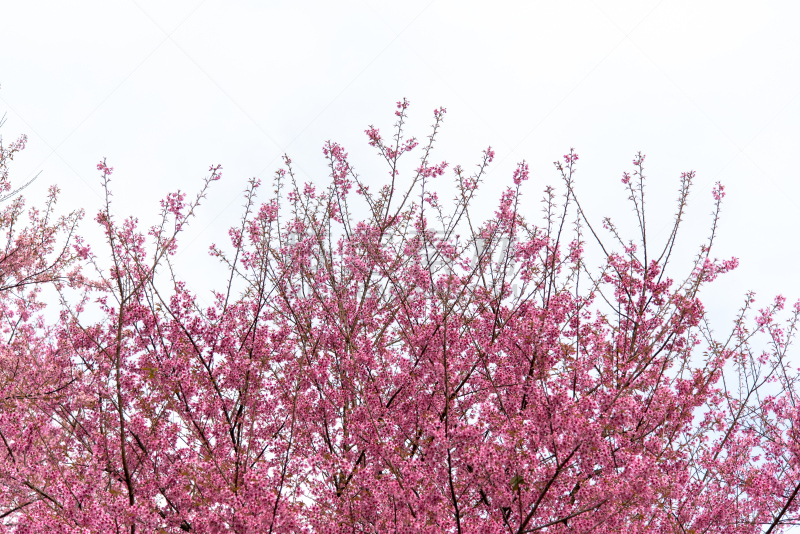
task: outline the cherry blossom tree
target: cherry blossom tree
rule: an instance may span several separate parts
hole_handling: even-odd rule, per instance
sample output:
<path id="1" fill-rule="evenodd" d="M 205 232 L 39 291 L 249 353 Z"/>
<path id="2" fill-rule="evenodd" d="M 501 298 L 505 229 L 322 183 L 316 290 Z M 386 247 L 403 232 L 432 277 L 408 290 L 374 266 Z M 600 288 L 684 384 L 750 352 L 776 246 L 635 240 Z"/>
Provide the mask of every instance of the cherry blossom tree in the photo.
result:
<path id="1" fill-rule="evenodd" d="M 196 198 L 177 191 L 162 201 L 158 224 L 141 230 L 135 217 L 118 221 L 111 212 L 110 166 L 99 163 L 107 201 L 96 219 L 105 233 L 105 246 L 73 248 L 86 258 L 78 298 L 61 284 L 61 322 L 53 328 L 31 318 L 21 342 L 6 341 L 3 350 L 19 361 L 19 378 L 7 379 L 3 397 L 0 514 L 6 532 L 563 533 L 742 533 L 775 532 L 796 520 L 799 501 L 797 374 L 788 361 L 800 305 L 784 316 L 784 298 L 756 312 L 749 294 L 728 336 L 715 335 L 699 296 L 702 287 L 736 266 L 736 259 L 718 260 L 711 255 L 725 190 L 717 184 L 709 237 L 690 264 L 673 266 L 675 245 L 695 173 L 681 175 L 674 224 L 666 242 L 655 246 L 646 232 L 644 155 L 638 154 L 622 180 L 635 214 L 639 236 L 629 241 L 608 218 L 600 224 L 586 216 L 575 190 L 578 155 L 572 150 L 555 164 L 564 193 L 545 188 L 541 218 L 522 192 L 530 172 L 525 161 L 518 165 L 491 218 L 480 220 L 473 209 L 495 153 L 487 148 L 473 171 L 453 167 L 454 199 L 441 201 L 433 184 L 448 174 L 449 164 L 433 160 L 433 150 L 446 110 L 436 109 L 431 133 L 423 143 L 405 135 L 408 101 L 398 102 L 394 132 L 387 138 L 370 126 L 367 140 L 387 166 L 385 185 L 375 188 L 357 173 L 343 147 L 330 141 L 322 149 L 331 173 L 327 188 L 299 183 L 288 156 L 274 178 L 272 194 L 259 204 L 260 180 L 250 180 L 240 223 L 229 231 L 230 245 L 209 248 L 228 273 L 207 306 L 189 289 L 174 263 L 179 238 L 222 170 L 214 165 Z M 599 269 L 589 265 L 584 250 L 595 245 L 603 259 Z M 412 151 L 420 158 L 411 169 L 405 165 Z M 96 307 L 102 319 L 86 314 Z"/>
<path id="2" fill-rule="evenodd" d="M 8 145 L 0 137 L 0 228 L 2 243 L 0 251 L 0 330 L 3 339 L 0 345 L 0 449 L 0 518 L 9 518 L 41 496 L 37 477 L 29 468 L 42 458 L 42 450 L 34 446 L 36 428 L 25 425 L 27 411 L 34 420 L 44 421 L 45 414 L 38 405 L 47 398 L 64 399 L 74 379 L 70 358 L 61 353 L 54 336 L 54 329 L 45 325 L 40 315 L 47 304 L 39 298 L 44 284 L 54 284 L 57 288 L 76 287 L 84 283 L 76 262 L 86 251 L 81 239 L 74 235 L 77 225 L 83 214 L 81 209 L 60 217 L 56 213 L 58 188 L 50 187 L 43 208 L 25 209 L 25 201 L 21 193 L 35 178 L 15 187 L 9 176 L 9 165 L 25 146 L 28 139 L 23 135 Z M 5 115 L 0 121 L 0 128 L 5 122 Z"/>

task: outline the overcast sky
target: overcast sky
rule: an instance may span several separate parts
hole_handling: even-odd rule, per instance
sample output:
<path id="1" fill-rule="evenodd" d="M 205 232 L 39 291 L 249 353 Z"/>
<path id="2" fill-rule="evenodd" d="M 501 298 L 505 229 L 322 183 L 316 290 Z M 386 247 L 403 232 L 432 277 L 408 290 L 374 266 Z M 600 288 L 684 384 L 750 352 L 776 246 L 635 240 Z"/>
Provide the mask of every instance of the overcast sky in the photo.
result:
<path id="1" fill-rule="evenodd" d="M 552 163 L 573 147 L 581 154 L 577 188 L 591 217 L 630 218 L 620 179 L 638 149 L 646 153 L 653 240 L 665 240 L 681 171 L 698 172 L 682 242 L 693 251 L 707 235 L 713 182 L 722 181 L 728 190 L 716 256 L 741 258 L 739 271 L 720 279 L 704 298 L 712 313 L 727 322 L 750 288 L 764 304 L 779 292 L 792 301 L 799 297 L 797 228 L 800 217 L 800 177 L 796 155 L 800 140 L 800 3 L 792 1 L 686 0 L 489 2 L 410 0 L 400 2 L 161 0 L 45 1 L 3 2 L 0 20 L 0 111 L 9 113 L 2 133 L 6 142 L 25 132 L 29 146 L 13 164 L 12 175 L 19 183 L 41 171 L 41 177 L 28 192 L 29 203 L 40 202 L 46 185 L 60 184 L 64 208 L 85 207 L 88 213 L 82 232 L 92 236 L 101 190 L 95 164 L 104 156 L 114 168 L 115 211 L 120 215 L 136 214 L 146 223 L 156 214 L 160 197 L 176 189 L 194 192 L 211 164 L 222 164 L 225 173 L 185 237 L 181 257 L 199 286 L 204 280 L 196 268 L 211 242 L 221 243 L 238 214 L 247 179 L 253 175 L 269 181 L 284 151 L 298 164 L 302 179 L 325 184 L 326 174 L 320 146 L 328 138 L 343 143 L 364 180 L 377 185 L 387 179 L 362 131 L 371 123 L 388 131 L 393 121 L 394 102 L 406 96 L 412 103 L 409 133 L 425 138 L 435 106 L 448 109 L 436 158 L 467 167 L 477 162 L 483 149 L 491 144 L 498 156 L 482 200 L 489 209 L 510 180 L 515 162 L 526 158 L 534 174 L 524 190 L 534 217 L 541 191 L 547 183 L 559 185 Z"/>

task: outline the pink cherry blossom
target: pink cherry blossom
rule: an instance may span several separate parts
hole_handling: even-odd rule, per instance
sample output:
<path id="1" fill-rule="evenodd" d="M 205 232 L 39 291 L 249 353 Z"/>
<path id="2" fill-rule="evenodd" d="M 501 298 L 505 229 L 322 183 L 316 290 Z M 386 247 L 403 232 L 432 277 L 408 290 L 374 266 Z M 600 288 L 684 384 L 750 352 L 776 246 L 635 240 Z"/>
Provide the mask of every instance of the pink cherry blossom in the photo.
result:
<path id="1" fill-rule="evenodd" d="M 54 220 L 55 189 L 42 211 L 32 210 L 28 227 L 20 229 L 21 197 L 12 197 L 0 217 L 7 243 L 2 256 L 0 375 L 0 532 L 19 533 L 384 533 L 774 533 L 797 520 L 800 488 L 798 374 L 788 362 L 800 315 L 800 302 L 786 310 L 784 296 L 754 313 L 754 297 L 748 293 L 729 333 L 710 325 L 700 290 L 738 264 L 711 256 L 724 190 L 715 187 L 710 236 L 693 259 L 681 264 L 672 254 L 695 173 L 682 174 L 673 229 L 662 242 L 645 239 L 643 153 L 623 180 L 639 232 L 626 237 L 609 218 L 599 223 L 585 215 L 576 176 L 578 156 L 573 149 L 555 164 L 564 194 L 547 186 L 541 216 L 523 199 L 519 185 L 530 177 L 525 160 L 516 167 L 490 218 L 481 221 L 474 206 L 495 154 L 490 147 L 479 157 L 473 174 L 454 166 L 455 198 L 433 188 L 448 166 L 432 156 L 445 108 L 435 110 L 432 131 L 420 148 L 404 131 L 410 104 L 401 100 L 393 134 L 385 140 L 373 126 L 365 132 L 389 174 L 367 184 L 342 146 L 329 140 L 322 149 L 330 173 L 327 187 L 299 183 L 288 156 L 266 189 L 256 177 L 248 182 L 240 221 L 229 231 L 230 245 L 209 247 L 224 271 L 211 295 L 192 292 L 174 261 L 184 230 L 222 173 L 212 165 L 196 196 L 174 192 L 161 201 L 158 224 L 143 230 L 135 218 L 117 219 L 110 207 L 112 166 L 97 164 L 107 201 L 96 218 L 106 240 L 89 244 L 73 235 L 80 213 Z M 19 146 L 2 149 L 0 184 L 8 192 L 7 163 Z M 604 259 L 597 270 L 583 258 L 591 247 Z M 45 284 L 54 284 L 58 300 L 39 298 Z M 47 308 L 60 312 L 55 326 L 40 316 Z M 417 163 L 400 165 L 416 149 Z"/>

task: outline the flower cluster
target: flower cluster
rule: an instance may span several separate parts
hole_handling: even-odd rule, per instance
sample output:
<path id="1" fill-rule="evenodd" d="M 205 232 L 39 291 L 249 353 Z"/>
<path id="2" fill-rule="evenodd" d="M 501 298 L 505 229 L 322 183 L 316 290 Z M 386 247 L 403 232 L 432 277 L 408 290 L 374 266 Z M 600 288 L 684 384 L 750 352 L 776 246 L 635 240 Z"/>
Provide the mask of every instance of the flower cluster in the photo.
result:
<path id="1" fill-rule="evenodd" d="M 572 150 L 555 164 L 566 187 L 562 201 L 552 186 L 545 189 L 543 221 L 532 220 L 521 196 L 530 172 L 525 160 L 518 164 L 493 216 L 481 223 L 472 207 L 495 153 L 488 147 L 470 177 L 454 166 L 457 195 L 451 203 L 441 200 L 430 179 L 444 175 L 447 163 L 433 165 L 431 153 L 445 109 L 434 110 L 434 129 L 407 177 L 396 163 L 418 145 L 402 133 L 409 101 L 401 100 L 390 144 L 371 126 L 366 135 L 390 168 L 392 182 L 372 192 L 336 142 L 324 144 L 331 179 L 327 188 L 298 183 L 288 156 L 265 200 L 259 179 L 249 181 L 241 221 L 229 230 L 230 246 L 210 248 L 225 270 L 208 302 L 190 290 L 172 261 L 180 236 L 222 168 L 214 165 L 195 199 L 177 191 L 162 201 L 160 222 L 144 233 L 134 218 L 117 221 L 110 210 L 110 166 L 98 164 L 108 200 L 96 219 L 104 229 L 106 258 L 77 238 L 59 256 L 56 240 L 72 236 L 71 218 L 52 225 L 46 215 L 33 216 L 34 228 L 13 232 L 21 208 L 16 204 L 1 213 L 0 224 L 13 237 L 5 249 L 0 295 L 0 533 L 266 532 L 343 534 L 356 532 L 457 533 L 692 532 L 747 534 L 777 530 L 797 518 L 800 471 L 798 375 L 786 361 L 800 314 L 800 302 L 786 314 L 783 296 L 750 319 L 753 297 L 749 295 L 727 340 L 715 339 L 698 294 L 703 286 L 737 264 L 709 257 L 724 189 L 717 185 L 711 239 L 674 280 L 672 250 L 694 173 L 683 174 L 675 223 L 662 250 L 645 238 L 642 154 L 624 179 L 642 235 L 624 240 L 610 219 L 602 223 L 618 246 L 603 242 L 577 202 L 574 175 L 578 155 Z M 20 289 L 56 281 L 61 303 L 58 325 L 49 326 L 37 316 L 45 304 Z M 597 272 L 585 266 L 583 251 L 596 244 L 605 261 Z M 73 273 L 69 292 L 63 282 L 78 259 L 89 274 Z M 587 226 L 598 243 L 583 240 Z"/>

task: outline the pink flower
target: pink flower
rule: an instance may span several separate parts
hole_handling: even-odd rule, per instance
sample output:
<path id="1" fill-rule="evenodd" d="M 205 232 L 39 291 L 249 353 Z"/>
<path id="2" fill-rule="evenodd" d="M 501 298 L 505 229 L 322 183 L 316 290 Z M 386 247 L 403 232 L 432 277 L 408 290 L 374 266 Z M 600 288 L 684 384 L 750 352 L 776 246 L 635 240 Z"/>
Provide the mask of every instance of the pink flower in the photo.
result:
<path id="1" fill-rule="evenodd" d="M 524 160 L 518 164 L 513 174 L 513 182 L 518 186 L 524 181 L 528 180 L 529 176 L 529 168 L 527 163 Z"/>
<path id="2" fill-rule="evenodd" d="M 106 165 L 106 160 L 104 157 L 103 160 L 97 164 L 97 170 L 101 171 L 105 176 L 107 176 L 111 175 L 113 171 L 113 167 L 110 167 Z"/>
<path id="3" fill-rule="evenodd" d="M 712 195 L 715 200 L 720 201 L 724 198 L 725 194 L 724 189 L 725 189 L 723 185 L 722 186 L 720 182 L 716 182 L 716 183 L 712 191 Z"/>

